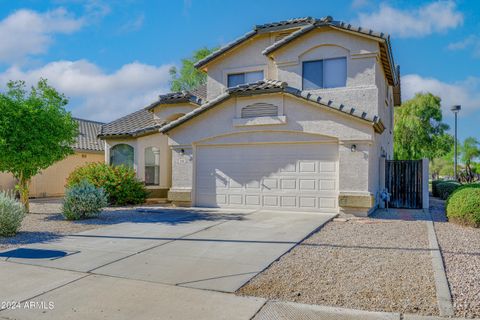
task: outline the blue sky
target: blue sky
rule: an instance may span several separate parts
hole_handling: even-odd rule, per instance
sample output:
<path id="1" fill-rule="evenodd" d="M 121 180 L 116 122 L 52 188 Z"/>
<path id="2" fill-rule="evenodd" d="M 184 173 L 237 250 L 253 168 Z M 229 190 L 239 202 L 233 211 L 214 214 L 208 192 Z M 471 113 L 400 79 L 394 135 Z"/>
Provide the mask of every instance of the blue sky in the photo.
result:
<path id="1" fill-rule="evenodd" d="M 399 1 L 347 0 L 328 1 L 246 0 L 239 1 L 203 0 L 112 1 L 92 0 L 24 0 L 0 0 L 0 88 L 10 79 L 23 79 L 32 84 L 40 77 L 47 77 L 51 84 L 71 98 L 69 108 L 75 116 L 102 121 L 108 121 L 141 108 L 154 100 L 158 94 L 168 91 L 169 83 L 168 69 L 199 47 L 222 45 L 250 30 L 255 24 L 306 16 L 321 17 L 330 15 L 337 19 L 389 33 L 392 38 L 395 61 L 401 66 L 403 99 L 407 99 L 419 91 L 430 91 L 440 96 L 443 101 L 445 122 L 452 124 L 453 118 L 447 107 L 458 102 L 464 108 L 459 116 L 461 138 L 480 135 L 480 1 Z"/>

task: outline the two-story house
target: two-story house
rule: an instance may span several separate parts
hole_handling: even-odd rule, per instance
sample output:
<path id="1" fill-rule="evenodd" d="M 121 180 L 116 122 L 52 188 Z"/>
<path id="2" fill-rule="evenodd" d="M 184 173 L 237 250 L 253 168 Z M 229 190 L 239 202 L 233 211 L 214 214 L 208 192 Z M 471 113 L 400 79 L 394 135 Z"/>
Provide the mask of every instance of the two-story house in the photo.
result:
<path id="1" fill-rule="evenodd" d="M 330 17 L 316 19 L 308 17 L 255 26 L 252 30 L 198 62 L 195 66 L 207 73 L 206 92 L 183 92 L 161 95 L 158 101 L 139 111 L 103 126 L 101 136 L 106 142 L 106 161 L 115 164 L 124 163 L 134 166 L 140 179 L 144 180 L 154 196 L 165 197 L 177 204 L 205 207 L 246 208 L 260 208 L 276 210 L 352 213 L 365 216 L 378 206 L 381 186 L 381 158 L 391 159 L 393 155 L 393 107 L 400 104 L 400 82 L 398 68 L 395 66 L 389 36 L 334 20 Z"/>

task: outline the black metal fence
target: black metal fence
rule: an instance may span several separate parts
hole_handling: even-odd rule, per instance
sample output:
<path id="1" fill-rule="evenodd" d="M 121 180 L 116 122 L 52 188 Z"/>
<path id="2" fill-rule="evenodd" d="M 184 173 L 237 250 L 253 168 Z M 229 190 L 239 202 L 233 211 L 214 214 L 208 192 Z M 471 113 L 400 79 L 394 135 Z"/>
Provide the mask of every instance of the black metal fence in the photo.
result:
<path id="1" fill-rule="evenodd" d="M 395 208 L 422 209 L 422 173 L 423 171 L 422 160 L 386 160 L 385 177 L 385 185 L 391 195 L 389 203 L 389 207 Z"/>

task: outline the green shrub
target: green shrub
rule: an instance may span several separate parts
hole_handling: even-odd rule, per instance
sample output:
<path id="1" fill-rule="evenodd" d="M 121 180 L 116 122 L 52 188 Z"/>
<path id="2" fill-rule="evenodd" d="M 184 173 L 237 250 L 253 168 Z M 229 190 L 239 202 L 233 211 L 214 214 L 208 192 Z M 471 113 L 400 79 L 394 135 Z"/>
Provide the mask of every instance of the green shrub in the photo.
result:
<path id="1" fill-rule="evenodd" d="M 114 205 L 137 204 L 144 203 L 148 193 L 141 181 L 137 180 L 135 171 L 131 168 L 124 166 L 113 166 L 102 163 L 91 163 L 83 167 L 78 168 L 72 172 L 67 180 L 67 188 L 77 184 L 84 179 L 90 182 L 97 187 L 102 187 L 108 195 L 110 203 Z"/>
<path id="2" fill-rule="evenodd" d="M 14 236 L 17 232 L 21 225 L 22 221 L 25 216 L 25 210 L 22 204 L 16 200 L 13 193 L 0 192 L 0 236 Z"/>
<path id="3" fill-rule="evenodd" d="M 460 189 L 453 193 L 448 202 L 447 209 L 447 216 L 450 221 L 456 222 L 476 227 L 480 227 L 480 187 L 466 187 Z"/>
<path id="4" fill-rule="evenodd" d="M 462 186 L 460 183 L 453 181 L 444 181 L 446 182 L 438 183 L 436 187 L 437 189 L 438 195 L 441 199 L 446 200 L 449 196 L 451 194 L 458 188 Z"/>
<path id="5" fill-rule="evenodd" d="M 106 194 L 102 188 L 98 188 L 86 180 L 82 180 L 81 182 L 67 189 L 64 199 L 63 208 L 63 214 L 67 220 L 76 220 L 96 217 L 108 203 L 108 199 Z"/>
<path id="6" fill-rule="evenodd" d="M 448 204 L 453 195 L 457 192 L 464 189 L 471 188 L 480 188 L 480 183 L 469 183 L 471 184 L 466 184 L 462 185 L 454 190 L 449 196 L 447 199 L 446 204 L 447 207 L 448 205 Z"/>
<path id="7" fill-rule="evenodd" d="M 432 186 L 432 196 L 437 197 L 439 197 L 438 188 L 437 189 L 438 184 L 446 182 L 449 182 L 445 180 L 434 180 L 431 182 Z"/>

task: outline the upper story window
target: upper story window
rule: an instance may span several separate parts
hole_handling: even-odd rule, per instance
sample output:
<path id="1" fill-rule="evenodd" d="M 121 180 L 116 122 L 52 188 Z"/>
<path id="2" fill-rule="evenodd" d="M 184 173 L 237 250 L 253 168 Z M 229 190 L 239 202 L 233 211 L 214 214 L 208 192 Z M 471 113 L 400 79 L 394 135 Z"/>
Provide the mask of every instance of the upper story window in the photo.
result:
<path id="1" fill-rule="evenodd" d="M 134 162 L 134 150 L 132 146 L 125 144 L 117 144 L 110 149 L 110 164 L 115 166 L 122 165 L 133 168 Z"/>
<path id="2" fill-rule="evenodd" d="M 255 82 L 264 79 L 264 76 L 263 71 L 252 71 L 254 72 L 249 72 L 230 74 L 228 75 L 227 84 L 228 87 L 234 87 L 238 85 Z"/>
<path id="3" fill-rule="evenodd" d="M 303 62 L 303 89 L 308 90 L 326 88 L 345 87 L 346 85 L 347 70 L 346 65 L 346 57 L 327 59 L 322 60 L 308 61 Z"/>

